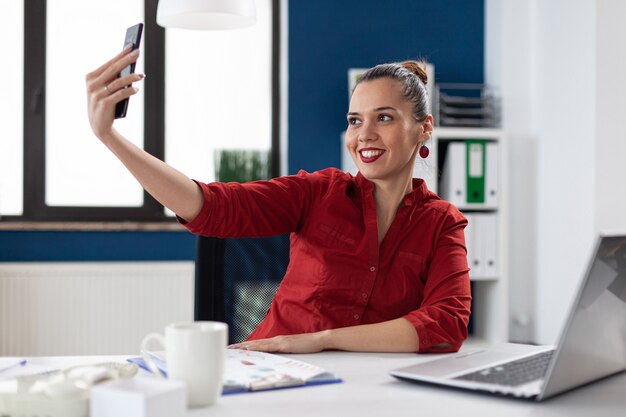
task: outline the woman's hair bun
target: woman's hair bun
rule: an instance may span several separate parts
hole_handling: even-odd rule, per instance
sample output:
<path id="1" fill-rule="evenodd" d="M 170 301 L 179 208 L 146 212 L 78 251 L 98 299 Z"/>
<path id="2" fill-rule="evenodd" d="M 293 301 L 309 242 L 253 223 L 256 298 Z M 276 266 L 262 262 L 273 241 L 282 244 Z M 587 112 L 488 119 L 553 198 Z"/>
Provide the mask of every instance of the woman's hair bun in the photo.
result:
<path id="1" fill-rule="evenodd" d="M 423 84 L 426 85 L 428 82 L 428 76 L 426 70 L 426 62 L 422 61 L 405 61 L 400 64 L 405 68 L 405 69 L 419 77 Z"/>

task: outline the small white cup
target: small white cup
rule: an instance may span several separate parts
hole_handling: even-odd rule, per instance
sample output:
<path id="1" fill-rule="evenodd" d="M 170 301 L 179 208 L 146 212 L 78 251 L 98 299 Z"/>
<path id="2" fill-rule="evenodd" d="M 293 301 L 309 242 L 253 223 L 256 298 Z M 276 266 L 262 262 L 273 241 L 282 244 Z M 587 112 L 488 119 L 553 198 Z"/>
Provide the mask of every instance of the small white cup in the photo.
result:
<path id="1" fill-rule="evenodd" d="M 199 322 L 180 322 L 167 325 L 165 329 L 165 336 L 157 333 L 148 334 L 141 343 L 141 353 L 145 362 L 155 375 L 163 377 L 155 364 L 147 348 L 150 341 L 154 339 L 160 342 L 165 348 L 168 378 L 185 381 L 187 385 L 187 402 L 190 407 L 200 407 L 214 404 L 222 392 L 228 333 L 228 325 L 221 322 L 201 321 Z"/>

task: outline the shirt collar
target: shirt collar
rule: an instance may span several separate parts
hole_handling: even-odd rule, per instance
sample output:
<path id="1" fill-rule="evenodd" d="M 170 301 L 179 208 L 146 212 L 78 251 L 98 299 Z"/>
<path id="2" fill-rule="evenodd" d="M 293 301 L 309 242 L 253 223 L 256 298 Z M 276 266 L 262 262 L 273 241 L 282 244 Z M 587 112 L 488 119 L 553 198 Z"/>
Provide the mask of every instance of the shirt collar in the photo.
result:
<path id="1" fill-rule="evenodd" d="M 413 178 L 412 181 L 413 190 L 404 197 L 404 204 L 409 206 L 414 204 L 425 198 L 429 197 L 431 193 L 428 189 L 424 180 L 419 178 Z M 372 194 L 374 190 L 374 183 L 366 179 L 359 171 L 355 177 L 357 185 L 361 188 L 364 194 Z"/>

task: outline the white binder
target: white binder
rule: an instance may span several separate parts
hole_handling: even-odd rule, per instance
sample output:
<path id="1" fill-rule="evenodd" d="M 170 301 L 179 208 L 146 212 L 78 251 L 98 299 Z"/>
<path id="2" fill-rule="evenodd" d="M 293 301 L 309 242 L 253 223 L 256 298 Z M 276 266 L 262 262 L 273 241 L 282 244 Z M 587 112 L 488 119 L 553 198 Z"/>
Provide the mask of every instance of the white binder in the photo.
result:
<path id="1" fill-rule="evenodd" d="M 498 144 L 493 142 L 487 142 L 485 146 L 484 161 L 484 173 L 482 169 L 482 153 L 469 155 L 470 159 L 478 169 L 467 169 L 468 150 L 466 142 L 451 142 L 448 146 L 447 154 L 444 163 L 441 179 L 440 196 L 445 200 L 449 201 L 460 209 L 498 209 L 499 185 L 499 153 Z M 477 176 L 484 176 L 485 188 L 484 192 L 485 196 L 484 203 L 467 203 L 467 175 L 473 173 Z"/>
<path id="2" fill-rule="evenodd" d="M 497 250 L 498 246 L 498 242 L 497 223 L 498 219 L 496 213 L 481 213 L 479 216 L 480 219 L 479 224 L 481 228 L 480 239 L 481 239 L 480 248 L 480 254 L 483 266 L 482 271 L 482 278 L 487 279 L 496 279 L 498 276 L 499 263 Z"/>
<path id="3" fill-rule="evenodd" d="M 468 264 L 470 271 L 470 277 L 473 278 L 481 275 L 482 266 L 477 256 L 475 240 L 474 228 L 476 227 L 474 219 L 474 215 L 468 213 L 464 215 L 468 221 L 468 225 L 465 229 L 465 236 L 467 252 Z"/>
<path id="4" fill-rule="evenodd" d="M 470 275 L 471 279 L 476 280 L 482 280 L 497 279 L 499 270 L 498 251 L 498 241 L 497 224 L 498 218 L 496 213 L 473 213 L 465 215 L 469 223 L 465 230 L 466 243 L 468 254 L 468 264 L 471 270 Z"/>
<path id="5" fill-rule="evenodd" d="M 492 208 L 497 208 L 498 204 L 499 192 L 499 151 L 497 143 L 490 142 L 486 144 L 485 173 L 485 207 Z"/>
<path id="6" fill-rule="evenodd" d="M 466 144 L 463 142 L 453 142 L 448 145 L 447 154 L 444 164 L 440 185 L 441 189 L 440 195 L 442 199 L 446 200 L 458 207 L 462 207 L 466 205 L 467 198 L 466 165 Z"/>

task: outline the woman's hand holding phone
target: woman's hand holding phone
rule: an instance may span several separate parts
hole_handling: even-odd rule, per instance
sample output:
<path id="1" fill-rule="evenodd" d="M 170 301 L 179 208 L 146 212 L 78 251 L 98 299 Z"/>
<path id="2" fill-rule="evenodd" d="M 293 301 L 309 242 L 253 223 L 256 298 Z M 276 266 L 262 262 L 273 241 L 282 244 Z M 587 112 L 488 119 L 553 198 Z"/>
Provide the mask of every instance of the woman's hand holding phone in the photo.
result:
<path id="1" fill-rule="evenodd" d="M 132 84 L 143 79 L 144 74 L 134 74 L 134 66 L 139 56 L 139 45 L 142 23 L 128 29 L 125 40 L 125 49 L 95 70 L 86 75 L 86 84 L 88 104 L 88 117 L 92 130 L 101 141 L 124 165 L 148 193 L 163 205 L 188 221 L 193 220 L 203 207 L 204 199 L 202 191 L 197 184 L 179 171 L 171 167 L 121 135 L 113 127 L 114 119 L 125 115 L 129 97 L 136 94 L 138 89 Z M 118 106 L 122 111 L 115 111 Z"/>
<path id="2" fill-rule="evenodd" d="M 133 73 L 117 78 L 122 69 L 136 62 L 139 56 L 139 49 L 132 50 L 132 44 L 129 44 L 117 55 L 97 69 L 86 75 L 86 79 L 88 106 L 88 115 L 90 124 L 93 131 L 98 138 L 104 141 L 111 132 L 115 114 L 115 108 L 117 103 L 137 93 L 138 89 L 134 87 L 125 88 L 144 78 L 144 74 L 137 74 Z"/>

